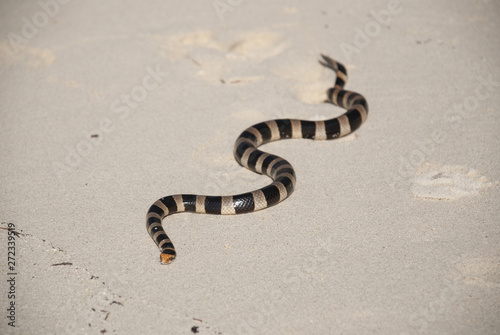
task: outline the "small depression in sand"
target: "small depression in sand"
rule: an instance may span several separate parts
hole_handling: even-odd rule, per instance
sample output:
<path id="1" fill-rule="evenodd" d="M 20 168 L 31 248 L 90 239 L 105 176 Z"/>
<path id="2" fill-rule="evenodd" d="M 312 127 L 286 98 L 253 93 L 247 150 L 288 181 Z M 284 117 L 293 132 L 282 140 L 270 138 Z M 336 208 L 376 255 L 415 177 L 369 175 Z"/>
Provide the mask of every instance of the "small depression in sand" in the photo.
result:
<path id="1" fill-rule="evenodd" d="M 421 167 L 417 169 L 415 177 L 411 181 L 411 191 L 415 197 L 424 199 L 445 200 L 453 200 L 478 195 L 481 190 L 490 187 L 495 184 L 491 182 L 477 170 L 464 166 L 459 166 L 441 165 L 433 163 L 424 163 Z"/>

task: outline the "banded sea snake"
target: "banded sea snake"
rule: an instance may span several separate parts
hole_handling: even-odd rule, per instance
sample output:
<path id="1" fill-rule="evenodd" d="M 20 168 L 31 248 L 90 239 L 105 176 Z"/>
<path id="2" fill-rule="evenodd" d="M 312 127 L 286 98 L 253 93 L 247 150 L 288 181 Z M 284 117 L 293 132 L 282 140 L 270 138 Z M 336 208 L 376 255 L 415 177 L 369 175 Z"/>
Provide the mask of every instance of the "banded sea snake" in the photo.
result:
<path id="1" fill-rule="evenodd" d="M 290 163 L 283 158 L 258 150 L 257 147 L 273 141 L 292 138 L 303 138 L 317 140 L 328 140 L 338 138 L 349 134 L 359 128 L 366 119 L 368 111 L 368 104 L 363 96 L 355 92 L 344 90 L 347 79 L 347 72 L 343 65 L 324 55 L 319 63 L 336 72 L 335 86 L 327 90 L 327 102 L 348 110 L 344 114 L 338 117 L 322 121 L 310 121 L 291 119 L 279 119 L 267 121 L 251 126 L 240 134 L 234 146 L 234 157 L 240 165 L 252 171 L 269 176 L 273 181 L 270 185 L 254 191 L 237 195 L 223 196 L 212 196 L 185 194 L 172 195 L 164 197 L 156 201 L 148 210 L 146 221 L 146 225 L 148 232 L 161 251 L 160 260 L 162 264 L 167 264 L 175 260 L 176 254 L 174 246 L 162 227 L 162 219 L 169 215 L 184 212 L 191 212 L 207 214 L 232 215 L 253 212 L 270 207 L 288 198 L 294 190 L 296 179 L 294 170 Z"/>

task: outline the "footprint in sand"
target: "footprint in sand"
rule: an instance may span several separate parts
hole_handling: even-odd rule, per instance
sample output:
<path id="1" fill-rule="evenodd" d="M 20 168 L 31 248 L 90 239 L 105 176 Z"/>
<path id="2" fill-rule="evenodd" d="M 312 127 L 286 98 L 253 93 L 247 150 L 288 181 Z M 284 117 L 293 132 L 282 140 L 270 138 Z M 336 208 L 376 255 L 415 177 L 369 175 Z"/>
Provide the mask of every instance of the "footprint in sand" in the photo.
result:
<path id="1" fill-rule="evenodd" d="M 283 57 L 275 58 L 290 47 L 290 43 L 285 40 L 281 34 L 267 30 L 242 31 L 238 32 L 216 32 L 209 30 L 199 30 L 191 32 L 152 36 L 157 42 L 160 55 L 171 60 L 189 59 L 197 66 L 196 76 L 201 80 L 212 83 L 235 84 L 247 84 L 264 80 L 264 76 L 255 75 L 255 66 L 260 62 L 273 59 L 270 68 L 273 74 L 291 83 L 291 89 L 299 101 L 308 104 L 320 104 L 326 100 L 326 88 L 332 85 L 333 81 L 330 71 L 326 70 L 318 64 L 307 59 L 300 59 Z"/>
<path id="2" fill-rule="evenodd" d="M 249 61 L 254 64 L 279 55 L 288 48 L 288 43 L 283 39 L 282 35 L 275 32 L 262 30 L 252 31 L 217 33 L 207 30 L 199 30 L 194 32 L 173 34 L 165 36 L 154 36 L 157 40 L 160 55 L 171 60 L 189 59 L 198 67 L 197 76 L 201 79 L 214 83 L 215 82 L 227 84 L 241 84 L 250 83 L 261 80 L 263 76 L 256 76 L 254 72 L 242 63 Z"/>
<path id="3" fill-rule="evenodd" d="M 445 200 L 453 200 L 465 197 L 469 197 L 478 195 L 480 191 L 496 184 L 491 182 L 477 170 L 462 166 L 458 166 L 440 165 L 432 163 L 425 163 L 416 171 L 416 175 L 411 181 L 411 191 L 415 197 L 424 199 Z"/>

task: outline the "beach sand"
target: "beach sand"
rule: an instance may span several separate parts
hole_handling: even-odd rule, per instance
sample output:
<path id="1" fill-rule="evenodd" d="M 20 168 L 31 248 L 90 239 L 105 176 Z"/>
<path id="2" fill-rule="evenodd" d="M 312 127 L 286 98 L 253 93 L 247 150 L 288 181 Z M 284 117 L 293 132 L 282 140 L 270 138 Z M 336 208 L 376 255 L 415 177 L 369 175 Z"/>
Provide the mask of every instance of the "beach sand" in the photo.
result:
<path id="1" fill-rule="evenodd" d="M 1 198 L 0 267 L 1 334 L 494 334 L 500 332 L 500 191 L 500 111 L 500 4 L 495 1 L 307 1 L 147 1 L 6 1 L 0 3 Z M 181 214 L 164 219 L 164 227 L 177 248 L 178 258 L 167 267 L 160 264 L 158 250 L 145 229 L 145 213 L 156 199 L 178 193 L 225 195 L 252 191 L 271 182 L 239 166 L 233 158 L 233 142 L 244 129 L 262 121 L 278 118 L 329 119 L 344 111 L 324 102 L 326 89 L 333 85 L 334 74 L 317 63 L 321 52 L 345 64 L 350 76 L 345 88 L 365 95 L 370 107 L 368 119 L 356 133 L 334 141 L 289 140 L 270 143 L 261 149 L 285 158 L 294 166 L 297 176 L 296 190 L 288 200 L 264 211 L 236 216 Z"/>

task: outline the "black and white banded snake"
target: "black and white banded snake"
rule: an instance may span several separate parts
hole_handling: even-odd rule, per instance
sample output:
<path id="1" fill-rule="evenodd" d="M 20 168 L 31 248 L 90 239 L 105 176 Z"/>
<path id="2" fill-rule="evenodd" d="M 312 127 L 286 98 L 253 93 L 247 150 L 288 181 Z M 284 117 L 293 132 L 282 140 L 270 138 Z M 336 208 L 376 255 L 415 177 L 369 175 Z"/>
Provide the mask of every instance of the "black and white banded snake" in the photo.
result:
<path id="1" fill-rule="evenodd" d="M 336 72 L 335 86 L 327 90 L 327 102 L 348 110 L 344 114 L 338 117 L 322 121 L 308 121 L 292 119 L 280 119 L 267 121 L 254 125 L 242 132 L 236 141 L 234 148 L 234 157 L 240 165 L 254 172 L 266 175 L 274 180 L 270 185 L 254 191 L 236 195 L 224 196 L 212 196 L 185 194 L 166 196 L 156 201 L 148 210 L 146 221 L 146 225 L 148 232 L 157 245 L 161 252 L 160 260 L 162 264 L 168 264 L 176 258 L 176 252 L 174 246 L 162 227 L 162 219 L 168 215 L 184 212 L 193 212 L 197 213 L 227 215 L 247 213 L 267 208 L 281 202 L 291 195 L 294 190 L 296 179 L 294 169 L 288 161 L 275 155 L 269 154 L 256 149 L 261 145 L 277 140 L 293 138 L 304 138 L 316 140 L 328 140 L 338 138 L 349 134 L 359 128 L 366 119 L 368 111 L 368 104 L 363 96 L 355 92 L 344 90 L 347 79 L 347 72 L 343 65 L 324 55 L 319 63 Z"/>

